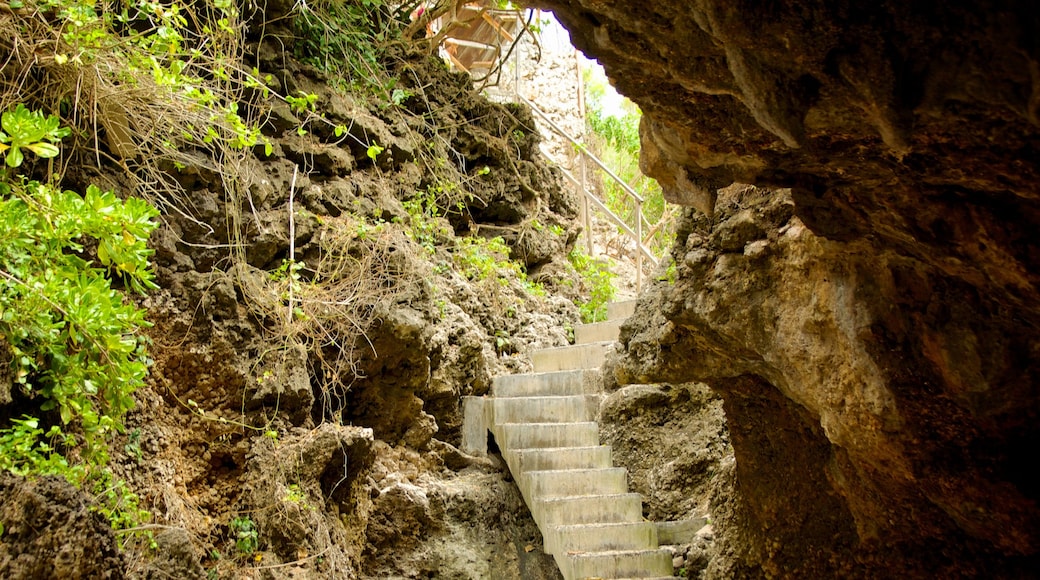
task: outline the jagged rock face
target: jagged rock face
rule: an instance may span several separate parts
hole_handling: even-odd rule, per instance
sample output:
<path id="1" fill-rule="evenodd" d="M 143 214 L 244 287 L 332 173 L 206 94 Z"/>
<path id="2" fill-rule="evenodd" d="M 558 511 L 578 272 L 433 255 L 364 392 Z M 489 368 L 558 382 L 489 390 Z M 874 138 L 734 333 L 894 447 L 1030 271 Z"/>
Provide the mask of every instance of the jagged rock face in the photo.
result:
<path id="1" fill-rule="evenodd" d="M 0 544 L 0 577 L 12 579 L 51 579 L 76 577 L 114 580 L 124 578 L 125 558 L 117 544 L 115 535 L 103 515 L 91 509 L 89 496 L 62 479 L 51 476 L 31 480 L 0 472 L 0 520 L 4 525 L 3 540 Z"/>
<path id="2" fill-rule="evenodd" d="M 1026 473 L 1037 440 L 1040 273 L 1037 125 L 1040 14 L 1026 2 L 862 3 L 843 1 L 606 3 L 590 0 L 543 1 L 571 31 L 575 44 L 600 60 L 620 90 L 643 107 L 643 164 L 672 199 L 708 214 L 686 216 L 674 251 L 680 281 L 656 295 L 658 312 L 643 311 L 626 329 L 619 381 L 706 381 L 723 395 L 737 461 L 735 495 L 723 533 L 747 570 L 779 575 L 989 573 L 1012 576 L 1036 564 L 1040 535 L 1037 479 Z M 787 192 L 740 188 L 715 192 L 732 181 L 790 188 Z"/>

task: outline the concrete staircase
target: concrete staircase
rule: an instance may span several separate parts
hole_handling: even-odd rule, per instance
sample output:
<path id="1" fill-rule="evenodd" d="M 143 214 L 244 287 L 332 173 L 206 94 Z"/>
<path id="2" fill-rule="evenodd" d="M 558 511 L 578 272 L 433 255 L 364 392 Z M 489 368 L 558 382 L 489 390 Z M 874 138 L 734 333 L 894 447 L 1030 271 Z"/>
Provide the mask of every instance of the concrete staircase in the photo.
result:
<path id="1" fill-rule="evenodd" d="M 600 401 L 598 371 L 612 342 L 616 339 L 620 323 L 633 312 L 634 301 L 609 305 L 607 322 L 580 326 L 576 330 L 576 345 L 532 352 L 534 374 L 497 377 L 491 396 L 466 398 L 463 448 L 470 453 L 486 452 L 488 430 L 492 433 L 543 536 L 544 550 L 553 556 L 566 580 L 672 577 L 671 554 L 658 548 L 657 526 L 642 519 L 641 497 L 627 489 L 627 470 L 613 467 L 610 446 L 599 445 L 597 414 Z"/>

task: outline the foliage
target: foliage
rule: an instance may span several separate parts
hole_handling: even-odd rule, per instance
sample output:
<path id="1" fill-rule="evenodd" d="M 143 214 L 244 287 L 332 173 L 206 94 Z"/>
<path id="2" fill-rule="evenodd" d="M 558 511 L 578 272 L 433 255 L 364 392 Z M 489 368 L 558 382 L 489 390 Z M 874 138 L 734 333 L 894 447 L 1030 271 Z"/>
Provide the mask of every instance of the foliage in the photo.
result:
<path id="1" fill-rule="evenodd" d="M 0 153 L 5 153 L 6 164 L 12 168 L 20 167 L 24 158 L 21 148 L 27 148 L 40 158 L 52 158 L 58 155 L 60 149 L 54 144 L 71 133 L 69 129 L 60 127 L 60 120 L 55 116 L 44 117 L 41 111 L 29 111 L 21 102 L 14 110 L 5 112 L 0 117 Z"/>
<path id="2" fill-rule="evenodd" d="M 259 538 L 257 529 L 252 519 L 247 516 L 237 516 L 230 522 L 230 528 L 234 538 L 236 550 L 242 554 L 247 555 L 253 554 L 259 546 Z"/>
<path id="3" fill-rule="evenodd" d="M 431 257 L 435 254 L 439 245 L 451 245 L 452 263 L 457 271 L 470 281 L 481 283 L 491 280 L 500 287 L 507 287 L 511 279 L 518 281 L 527 294 L 540 297 L 545 296 L 545 291 L 541 284 L 530 281 L 523 266 L 517 261 L 510 258 L 511 250 L 502 237 L 485 238 L 477 236 L 471 237 L 455 237 L 453 231 L 444 216 L 446 212 L 438 204 L 438 195 L 455 188 L 443 186 L 430 188 L 403 203 L 409 217 L 407 234 L 410 239 L 422 246 Z M 490 171 L 484 167 L 477 171 L 477 175 L 485 175 Z"/>
<path id="4" fill-rule="evenodd" d="M 453 232 L 447 222 L 443 218 L 444 212 L 437 202 L 437 191 L 432 187 L 402 203 L 408 215 L 408 227 L 405 234 L 412 240 L 417 243 L 431 256 L 435 253 L 438 242 L 451 236 Z"/>
<path id="5" fill-rule="evenodd" d="M 124 292 L 113 287 L 116 281 L 139 293 L 156 288 L 147 262 L 152 252 L 144 243 L 155 226 L 156 209 L 139 199 L 122 200 L 91 185 L 83 195 L 0 170 L 0 254 L 0 335 L 11 348 L 14 383 L 39 404 L 40 417 L 55 416 L 60 423 L 45 428 L 40 418 L 25 415 L 0 432 L 0 468 L 25 476 L 60 475 L 77 485 L 89 484 L 99 496 L 97 508 L 117 527 L 129 527 L 140 518 L 135 497 L 104 468 L 108 460 L 107 437 L 123 429 L 122 418 L 134 403 L 132 394 L 143 382 L 149 363 L 144 338 L 137 333 L 148 324 L 142 311 L 127 301 Z M 12 153 L 22 148 L 49 158 L 59 154 L 55 144 L 65 133 L 56 117 L 47 117 L 20 106 L 2 115 L 8 166 L 19 169 L 25 156 Z"/>
<path id="6" fill-rule="evenodd" d="M 614 282 L 616 275 L 612 270 L 612 265 L 609 260 L 591 258 L 581 247 L 575 247 L 568 255 L 569 261 L 581 277 L 586 291 L 590 294 L 590 299 L 578 307 L 583 323 L 590 323 L 604 321 L 607 317 L 607 305 L 615 299 L 616 291 Z"/>
<path id="7" fill-rule="evenodd" d="M 293 24 L 299 40 L 295 45 L 295 56 L 326 73 L 344 80 L 349 88 L 360 90 L 377 89 L 381 100 L 399 105 L 411 95 L 394 88 L 395 81 L 386 75 L 379 62 L 386 46 L 399 37 L 403 28 L 407 23 L 406 14 L 392 8 L 391 3 L 380 0 L 348 0 L 341 2 L 322 1 L 298 4 L 294 15 Z"/>
<path id="8" fill-rule="evenodd" d="M 269 152 L 272 146 L 244 111 L 257 111 L 255 100 L 270 93 L 257 72 L 242 69 L 243 27 L 237 4 L 228 0 L 195 0 L 157 3 L 146 0 L 133 0 L 117 3 L 98 3 L 93 0 L 25 0 L 20 10 L 14 10 L 4 32 L 15 35 L 12 46 L 21 46 L 7 62 L 10 74 L 0 80 L 0 107 L 8 109 L 17 101 L 35 108 L 60 113 L 80 146 L 97 149 L 97 160 L 109 155 L 128 160 L 126 174 L 138 190 L 156 202 L 185 207 L 189 201 L 180 198 L 180 185 L 167 168 L 190 165 L 200 152 L 230 163 L 258 146 Z M 5 132 L 12 137 L 7 154 L 8 165 L 17 160 L 25 140 L 35 140 L 35 153 L 43 158 L 56 153 L 51 146 L 60 135 L 49 132 L 57 126 L 39 127 L 44 136 Z M 7 114 L 21 118 L 26 111 L 15 109 Z"/>
<path id="9" fill-rule="evenodd" d="M 528 294 L 541 297 L 545 295 L 545 291 L 541 284 L 529 280 L 523 266 L 518 262 L 509 258 L 510 250 L 503 238 L 462 237 L 456 239 L 454 261 L 460 273 L 471 281 L 482 282 L 491 279 L 501 286 L 507 286 L 510 280 L 517 280 Z"/>

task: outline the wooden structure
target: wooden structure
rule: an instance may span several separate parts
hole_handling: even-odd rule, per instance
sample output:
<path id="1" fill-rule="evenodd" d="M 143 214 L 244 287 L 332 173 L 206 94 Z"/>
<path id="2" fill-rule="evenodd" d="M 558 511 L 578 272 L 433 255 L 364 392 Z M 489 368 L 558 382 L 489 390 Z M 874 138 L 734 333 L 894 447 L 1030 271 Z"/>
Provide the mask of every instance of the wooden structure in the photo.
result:
<path id="1" fill-rule="evenodd" d="M 455 68 L 471 74 L 486 73 L 494 70 L 523 29 L 522 10 L 504 10 L 494 8 L 495 2 L 487 0 L 463 4 L 455 14 L 445 15 L 436 20 L 431 27 L 431 32 L 435 34 L 445 31 L 442 46 L 445 54 Z"/>

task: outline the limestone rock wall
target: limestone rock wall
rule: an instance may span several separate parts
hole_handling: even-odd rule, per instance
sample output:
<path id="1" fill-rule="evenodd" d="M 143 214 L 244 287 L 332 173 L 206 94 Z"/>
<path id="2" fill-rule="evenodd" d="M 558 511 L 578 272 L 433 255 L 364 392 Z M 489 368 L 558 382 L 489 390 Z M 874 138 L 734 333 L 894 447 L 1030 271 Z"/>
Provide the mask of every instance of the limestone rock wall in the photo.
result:
<path id="1" fill-rule="evenodd" d="M 734 493 L 714 506 L 727 563 L 713 563 L 714 573 L 799 577 L 980 574 L 1014 578 L 1035 567 L 1040 539 L 1039 485 L 1026 469 L 1037 440 L 1039 324 L 1040 320 L 1037 170 L 1037 118 L 1040 15 L 1028 2 L 865 3 L 792 0 L 781 2 L 604 3 L 591 0 L 544 0 L 571 31 L 575 44 L 601 61 L 619 89 L 643 108 L 644 165 L 673 200 L 689 206 L 673 253 L 679 281 L 656 288 L 623 332 L 618 382 L 704 381 L 722 394 L 736 459 Z M 734 181 L 757 185 L 721 189 Z"/>

